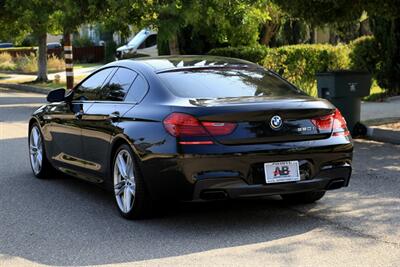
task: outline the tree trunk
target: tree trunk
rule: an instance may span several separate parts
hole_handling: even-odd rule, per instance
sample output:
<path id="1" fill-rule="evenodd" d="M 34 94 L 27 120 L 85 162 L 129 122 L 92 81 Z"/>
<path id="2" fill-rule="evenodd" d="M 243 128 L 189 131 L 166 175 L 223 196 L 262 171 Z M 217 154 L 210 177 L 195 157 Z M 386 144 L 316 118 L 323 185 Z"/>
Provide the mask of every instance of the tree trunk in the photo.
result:
<path id="1" fill-rule="evenodd" d="M 73 65 L 73 52 L 71 40 L 71 35 L 69 32 L 65 32 L 63 36 L 64 46 L 64 58 L 65 62 L 66 80 L 66 86 L 68 90 L 72 89 L 74 84 Z"/>
<path id="2" fill-rule="evenodd" d="M 173 55 L 179 55 L 180 53 L 178 38 L 177 34 L 174 34 L 169 40 L 169 44 L 170 54 Z"/>
<path id="3" fill-rule="evenodd" d="M 38 70 L 37 77 L 36 81 L 41 82 L 46 82 L 48 81 L 47 72 L 47 33 L 42 33 L 38 35 Z"/>
<path id="4" fill-rule="evenodd" d="M 280 27 L 280 25 L 271 23 L 265 23 L 263 26 L 263 35 L 260 40 L 260 43 L 266 46 L 269 46 L 269 44 L 272 38 L 273 37 L 275 36 Z"/>

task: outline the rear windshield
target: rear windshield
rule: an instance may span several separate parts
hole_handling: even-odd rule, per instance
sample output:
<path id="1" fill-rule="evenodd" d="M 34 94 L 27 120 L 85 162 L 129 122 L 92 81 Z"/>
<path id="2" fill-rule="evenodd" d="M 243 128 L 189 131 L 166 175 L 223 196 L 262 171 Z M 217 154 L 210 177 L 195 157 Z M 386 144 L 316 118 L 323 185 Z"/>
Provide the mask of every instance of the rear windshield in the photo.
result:
<path id="1" fill-rule="evenodd" d="M 216 98 L 239 97 L 270 96 L 272 97 L 279 96 L 305 95 L 301 91 L 282 79 L 264 69 L 244 69 L 211 68 L 207 69 L 185 70 L 160 73 L 158 75 L 172 93 L 177 96 L 191 98 Z"/>

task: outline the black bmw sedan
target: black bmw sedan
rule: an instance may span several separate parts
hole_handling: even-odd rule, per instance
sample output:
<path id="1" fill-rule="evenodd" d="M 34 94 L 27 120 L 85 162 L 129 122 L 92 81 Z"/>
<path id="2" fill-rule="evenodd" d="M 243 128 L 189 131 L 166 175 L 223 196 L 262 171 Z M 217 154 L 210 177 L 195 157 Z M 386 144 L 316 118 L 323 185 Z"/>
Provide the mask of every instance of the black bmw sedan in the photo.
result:
<path id="1" fill-rule="evenodd" d="M 112 190 L 116 204 L 122 216 L 129 218 L 141 218 L 148 215 L 157 201 L 168 199 L 191 201 L 259 197 L 278 194 L 284 199 L 298 203 L 309 203 L 321 199 L 326 191 L 348 186 L 350 177 L 353 145 L 346 123 L 339 110 L 327 101 L 310 97 L 275 73 L 249 62 L 231 58 L 196 56 L 160 57 L 118 61 L 103 66 L 67 93 L 64 89 L 53 90 L 47 97 L 48 103 L 34 112 L 29 122 L 29 158 L 34 175 L 40 178 L 50 177 L 59 171 L 103 186 Z"/>

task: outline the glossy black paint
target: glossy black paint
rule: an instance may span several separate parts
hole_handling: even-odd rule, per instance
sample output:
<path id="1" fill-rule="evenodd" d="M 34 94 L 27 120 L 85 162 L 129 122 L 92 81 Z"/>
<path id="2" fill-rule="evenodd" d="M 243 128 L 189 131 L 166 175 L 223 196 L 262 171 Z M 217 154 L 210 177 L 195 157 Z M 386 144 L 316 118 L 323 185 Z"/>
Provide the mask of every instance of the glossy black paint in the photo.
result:
<path id="1" fill-rule="evenodd" d="M 111 159 L 116 148 L 123 143 L 129 144 L 133 150 L 151 196 L 155 199 L 166 198 L 174 198 L 184 200 L 200 200 L 209 191 L 222 191 L 229 197 L 249 197 L 316 190 L 330 190 L 332 181 L 342 181 L 340 186 L 347 186 L 350 178 L 353 145 L 350 136 L 331 136 L 331 132 L 318 132 L 310 123 L 309 119 L 331 113 L 336 108 L 327 101 L 310 97 L 303 94 L 296 96 L 247 97 L 218 99 L 202 99 L 178 97 L 171 92 L 156 73 L 202 68 L 222 70 L 232 68 L 256 69 L 261 67 L 246 61 L 216 57 L 185 56 L 187 57 L 164 57 L 117 61 L 100 68 L 96 73 L 106 69 L 112 68 L 98 87 L 88 97 L 71 91 L 68 98 L 73 100 L 47 104 L 33 113 L 30 123 L 36 121 L 40 123 L 48 159 L 54 167 L 69 174 L 110 188 L 112 184 L 111 171 Z M 166 132 L 162 122 L 164 118 L 172 112 L 180 112 L 190 114 L 201 120 L 211 121 L 236 122 L 238 127 L 231 135 L 212 137 L 213 145 L 180 145 L 177 139 Z M 263 176 L 263 162 L 299 160 L 302 177 L 300 182 L 266 185 Z M 110 101 L 104 88 L 112 86 L 113 97 L 125 94 L 109 84 L 119 67 L 135 72 L 135 80 L 126 94 L 124 101 Z M 284 121 L 284 127 L 279 131 L 272 131 L 267 122 L 274 115 L 280 115 Z M 73 90 L 79 90 L 86 79 Z M 303 127 L 309 127 L 307 131 L 297 131 Z M 95 96 L 100 99 L 88 99 Z M 194 138 L 186 138 L 189 142 Z"/>

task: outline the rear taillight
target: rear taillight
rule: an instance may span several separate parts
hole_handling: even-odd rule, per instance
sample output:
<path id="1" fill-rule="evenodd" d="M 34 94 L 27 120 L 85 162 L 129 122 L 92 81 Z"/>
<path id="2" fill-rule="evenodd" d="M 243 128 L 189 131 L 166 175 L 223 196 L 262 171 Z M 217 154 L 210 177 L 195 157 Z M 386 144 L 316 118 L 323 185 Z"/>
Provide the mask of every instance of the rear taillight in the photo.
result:
<path id="1" fill-rule="evenodd" d="M 235 123 L 217 122 L 201 122 L 201 123 L 205 128 L 212 136 L 216 136 L 227 135 L 233 132 L 236 127 L 236 125 Z"/>
<path id="2" fill-rule="evenodd" d="M 227 135 L 233 132 L 236 127 L 236 123 L 212 122 L 200 122 L 198 119 L 191 115 L 183 113 L 172 113 L 165 118 L 163 122 L 164 126 L 168 133 L 174 136 L 179 138 L 192 137 L 207 137 L 214 136 Z M 204 141 L 204 140 L 195 141 L 189 140 L 191 141 L 180 141 L 179 144 L 212 144 L 213 142 L 208 140 Z"/>
<path id="3" fill-rule="evenodd" d="M 333 135 L 336 136 L 346 136 L 350 135 L 350 133 L 347 127 L 347 124 L 345 118 L 344 118 L 339 110 L 340 109 L 336 109 L 333 115 Z"/>
<path id="4" fill-rule="evenodd" d="M 317 118 L 311 120 L 314 125 L 315 125 L 318 130 L 327 131 L 331 131 L 333 123 L 333 114 L 331 114 L 329 115 Z"/>
<path id="5" fill-rule="evenodd" d="M 336 109 L 332 114 L 317 118 L 311 120 L 312 122 L 316 127 L 319 131 L 332 131 L 333 136 L 347 136 L 350 134 L 347 128 L 347 125 L 345 119 L 342 115 L 338 109 Z"/>
<path id="6" fill-rule="evenodd" d="M 172 113 L 164 119 L 163 123 L 165 128 L 169 134 L 176 137 L 199 136 L 207 136 L 208 134 L 204 128 L 196 118 L 188 114 L 180 113 Z"/>

